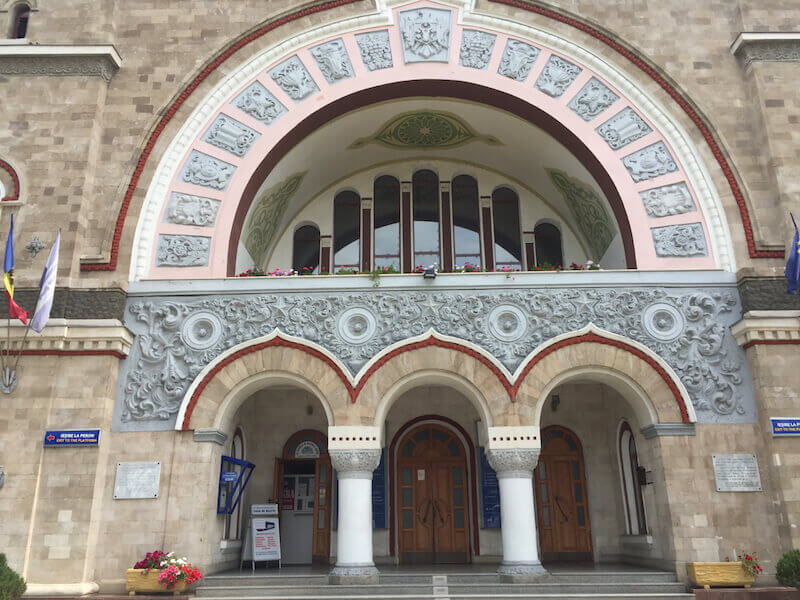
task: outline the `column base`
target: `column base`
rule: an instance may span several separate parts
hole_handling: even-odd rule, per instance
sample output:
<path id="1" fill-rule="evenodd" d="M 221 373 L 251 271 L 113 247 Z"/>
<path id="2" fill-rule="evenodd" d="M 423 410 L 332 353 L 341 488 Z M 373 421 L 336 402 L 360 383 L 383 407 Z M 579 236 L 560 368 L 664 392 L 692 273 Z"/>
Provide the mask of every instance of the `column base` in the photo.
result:
<path id="1" fill-rule="evenodd" d="M 332 585 L 379 584 L 379 570 L 373 565 L 354 565 L 350 566 L 342 565 L 336 565 L 331 571 L 328 578 L 328 583 Z"/>
<path id="2" fill-rule="evenodd" d="M 544 569 L 540 562 L 507 562 L 503 561 L 500 565 L 497 571 L 500 576 L 501 582 L 508 583 L 526 583 L 537 582 L 549 577 L 549 573 Z"/>

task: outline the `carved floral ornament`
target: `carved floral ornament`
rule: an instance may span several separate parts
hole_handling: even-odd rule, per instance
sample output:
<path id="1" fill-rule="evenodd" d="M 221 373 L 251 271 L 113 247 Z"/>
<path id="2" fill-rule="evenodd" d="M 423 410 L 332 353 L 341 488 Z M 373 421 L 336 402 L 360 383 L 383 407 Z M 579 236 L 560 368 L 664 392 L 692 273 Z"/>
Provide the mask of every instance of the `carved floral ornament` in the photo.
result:
<path id="1" fill-rule="evenodd" d="M 646 288 L 546 289 L 469 291 L 347 292 L 337 294 L 315 293 L 211 296 L 199 299 L 140 299 L 128 305 L 124 324 L 137 335 L 129 357 L 122 365 L 117 396 L 124 422 L 151 421 L 173 422 L 188 388 L 205 366 L 233 346 L 272 334 L 275 330 L 320 346 L 344 365 L 353 377 L 375 356 L 391 346 L 433 330 L 482 348 L 512 374 L 547 341 L 591 324 L 643 344 L 670 365 L 688 392 L 701 422 L 754 422 L 755 408 L 746 357 L 728 330 L 740 313 L 736 293 L 725 288 L 682 289 Z"/>

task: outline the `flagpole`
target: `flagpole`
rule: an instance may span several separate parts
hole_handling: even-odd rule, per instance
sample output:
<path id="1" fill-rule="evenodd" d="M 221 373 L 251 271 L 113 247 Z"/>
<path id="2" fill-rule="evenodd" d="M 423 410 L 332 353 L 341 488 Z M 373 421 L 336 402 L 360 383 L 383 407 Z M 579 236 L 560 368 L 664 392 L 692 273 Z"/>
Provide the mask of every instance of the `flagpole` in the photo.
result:
<path id="1" fill-rule="evenodd" d="M 27 326 L 23 337 L 22 342 L 16 357 L 12 371 L 16 371 L 19 361 L 21 355 L 23 351 L 25 343 L 32 325 L 33 319 L 38 302 L 39 298 L 41 295 L 41 287 L 38 292 L 34 311 L 29 316 Z"/>

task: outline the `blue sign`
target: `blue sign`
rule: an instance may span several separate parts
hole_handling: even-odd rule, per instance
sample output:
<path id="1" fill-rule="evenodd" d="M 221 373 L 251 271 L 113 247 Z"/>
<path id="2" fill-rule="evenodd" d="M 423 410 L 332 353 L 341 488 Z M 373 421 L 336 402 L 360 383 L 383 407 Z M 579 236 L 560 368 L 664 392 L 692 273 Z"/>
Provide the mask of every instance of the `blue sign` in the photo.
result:
<path id="1" fill-rule="evenodd" d="M 779 418 L 773 417 L 770 418 L 773 437 L 785 436 L 800 436 L 800 418 Z"/>
<path id="2" fill-rule="evenodd" d="M 501 528 L 500 515 L 500 501 L 499 486 L 496 473 L 489 464 L 484 448 L 480 447 L 480 478 L 484 528 Z"/>
<path id="3" fill-rule="evenodd" d="M 373 529 L 386 529 L 386 496 L 385 473 L 384 450 L 381 455 L 380 461 L 378 467 L 373 471 L 372 486 L 372 511 Z"/>
<path id="4" fill-rule="evenodd" d="M 92 429 L 90 430 L 56 430 L 46 431 L 44 438 L 44 446 L 49 447 L 64 447 L 87 446 L 98 446 L 100 429 Z"/>
<path id="5" fill-rule="evenodd" d="M 239 474 L 235 471 L 226 471 L 221 473 L 220 480 L 223 483 L 231 483 L 237 481 Z"/>

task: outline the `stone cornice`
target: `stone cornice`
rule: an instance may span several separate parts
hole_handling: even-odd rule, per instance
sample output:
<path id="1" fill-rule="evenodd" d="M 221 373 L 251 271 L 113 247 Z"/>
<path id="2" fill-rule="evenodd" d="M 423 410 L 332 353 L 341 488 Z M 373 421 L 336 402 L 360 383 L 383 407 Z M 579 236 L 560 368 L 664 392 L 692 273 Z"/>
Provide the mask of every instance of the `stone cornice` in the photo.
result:
<path id="1" fill-rule="evenodd" d="M 50 319 L 47 326 L 40 335 L 34 332 L 29 333 L 22 349 L 25 354 L 60 355 L 79 354 L 111 355 L 123 358 L 128 355 L 134 336 L 120 321 L 108 319 L 86 320 Z M 18 351 L 25 335 L 26 326 L 17 321 L 11 321 L 10 333 L 7 326 L 0 327 L 0 335 L 4 340 L 8 334 L 12 352 Z"/>
<path id="2" fill-rule="evenodd" d="M 800 32 L 741 32 L 731 46 L 731 52 L 736 56 L 747 66 L 753 62 L 769 61 L 774 62 L 800 62 Z"/>
<path id="3" fill-rule="evenodd" d="M 55 45 L 33 44 L 15 45 L 0 45 L 0 75 L 71 76 L 99 76 L 108 83 L 121 66 L 122 60 L 113 45 Z"/>
<path id="4" fill-rule="evenodd" d="M 731 326 L 731 331 L 738 344 L 745 348 L 759 344 L 800 344 L 800 310 L 779 310 L 771 311 L 753 310 L 744 314 L 744 318 Z"/>
<path id="5" fill-rule="evenodd" d="M 644 427 L 640 430 L 646 439 L 651 439 L 655 437 L 666 436 L 695 436 L 695 423 L 656 423 Z"/>

